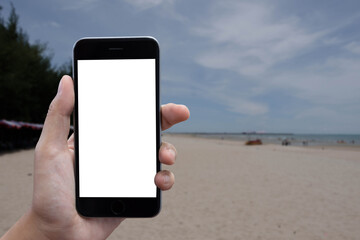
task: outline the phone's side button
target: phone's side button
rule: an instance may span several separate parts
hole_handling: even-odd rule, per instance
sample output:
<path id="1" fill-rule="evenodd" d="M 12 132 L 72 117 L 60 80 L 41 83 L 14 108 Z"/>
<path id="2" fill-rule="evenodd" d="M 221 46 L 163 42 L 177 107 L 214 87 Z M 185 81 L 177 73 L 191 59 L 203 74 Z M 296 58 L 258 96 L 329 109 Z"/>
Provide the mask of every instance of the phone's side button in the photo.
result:
<path id="1" fill-rule="evenodd" d="M 111 204 L 111 210 L 115 215 L 119 215 L 124 212 L 125 208 L 124 203 L 122 201 L 118 200 L 114 200 Z"/>

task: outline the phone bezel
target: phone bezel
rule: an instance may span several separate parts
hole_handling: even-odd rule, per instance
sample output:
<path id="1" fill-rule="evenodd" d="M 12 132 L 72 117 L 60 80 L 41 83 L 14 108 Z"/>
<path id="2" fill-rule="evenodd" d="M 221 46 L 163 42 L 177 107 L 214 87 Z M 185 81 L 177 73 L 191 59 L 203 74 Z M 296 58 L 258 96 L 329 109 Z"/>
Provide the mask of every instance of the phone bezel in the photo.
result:
<path id="1" fill-rule="evenodd" d="M 73 73 L 75 96 L 74 119 L 75 166 L 76 198 L 76 208 L 79 214 L 88 217 L 153 217 L 159 213 L 161 206 L 161 192 L 159 188 L 156 189 L 156 198 L 133 198 L 129 197 L 125 198 L 121 197 L 117 198 L 100 198 L 96 197 L 92 198 L 79 196 L 79 168 L 78 133 L 79 135 L 78 126 L 78 102 L 77 95 L 78 89 L 77 78 L 77 60 L 83 60 L 116 59 L 155 59 L 156 73 L 156 110 L 156 138 L 156 164 L 157 172 L 161 170 L 161 165 L 158 159 L 159 149 L 161 144 L 160 125 L 160 71 L 160 60 L 159 45 L 156 39 L 151 37 L 111 37 L 107 38 L 84 38 L 77 41 L 73 48 Z M 121 201 L 124 206 L 124 211 L 120 213 L 114 213 L 111 209 L 111 205 L 116 201 Z"/>

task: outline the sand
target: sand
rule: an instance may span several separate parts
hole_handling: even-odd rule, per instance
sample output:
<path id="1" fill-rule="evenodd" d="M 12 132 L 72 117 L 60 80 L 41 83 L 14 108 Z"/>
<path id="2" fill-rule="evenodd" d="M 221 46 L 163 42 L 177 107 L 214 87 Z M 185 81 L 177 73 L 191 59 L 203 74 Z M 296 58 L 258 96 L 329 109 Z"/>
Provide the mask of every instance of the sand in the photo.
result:
<path id="1" fill-rule="evenodd" d="M 175 173 L 176 183 L 171 191 L 163 192 L 163 209 L 157 217 L 150 219 L 126 219 L 108 239 L 271 239 L 312 239 L 317 240 L 360 239 L 360 149 L 307 148 L 302 147 L 266 145 L 258 146 L 245 146 L 240 142 L 167 135 L 163 139 L 176 145 L 178 152 L 178 159 L 174 166 L 166 167 Z M 33 162 L 33 149 L 0 156 L 0 234 L 4 233 L 24 212 L 29 206 L 31 201 Z"/>

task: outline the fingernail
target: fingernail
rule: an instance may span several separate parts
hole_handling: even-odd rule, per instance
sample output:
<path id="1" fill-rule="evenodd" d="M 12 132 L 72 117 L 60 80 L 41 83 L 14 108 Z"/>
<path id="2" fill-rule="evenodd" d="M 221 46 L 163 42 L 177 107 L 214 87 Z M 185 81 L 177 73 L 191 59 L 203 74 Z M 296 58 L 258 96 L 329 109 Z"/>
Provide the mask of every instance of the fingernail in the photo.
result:
<path id="1" fill-rule="evenodd" d="M 167 144 L 166 143 L 165 148 L 172 157 L 175 161 L 176 156 L 176 152 L 174 148 L 169 144 Z"/>
<path id="2" fill-rule="evenodd" d="M 170 176 L 168 175 L 164 175 L 164 176 L 163 180 L 165 185 L 168 185 L 170 182 Z"/>
<path id="3" fill-rule="evenodd" d="M 174 149 L 170 148 L 168 148 L 169 153 L 171 154 L 173 159 L 175 160 L 176 156 L 176 151 L 175 153 Z"/>

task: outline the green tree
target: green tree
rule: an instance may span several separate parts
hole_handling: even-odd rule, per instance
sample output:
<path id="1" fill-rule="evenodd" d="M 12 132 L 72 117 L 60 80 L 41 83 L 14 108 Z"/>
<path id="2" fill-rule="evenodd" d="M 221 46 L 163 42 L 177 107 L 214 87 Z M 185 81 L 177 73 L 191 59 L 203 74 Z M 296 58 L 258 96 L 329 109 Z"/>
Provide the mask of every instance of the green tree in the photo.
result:
<path id="1" fill-rule="evenodd" d="M 57 69 L 51 65 L 51 58 L 46 53 L 46 44 L 38 42 L 34 44 L 30 43 L 26 33 L 18 26 L 19 17 L 16 13 L 15 9 L 12 4 L 10 15 L 6 21 L 1 15 L 1 11 L 2 7 L 0 5 L 0 101 L 0 119 L 5 119 L 32 122 L 43 122 L 47 112 L 48 106 L 51 100 L 56 93 L 57 85 L 60 77 L 65 73 L 70 74 L 71 68 L 69 64 L 64 65 Z"/>

